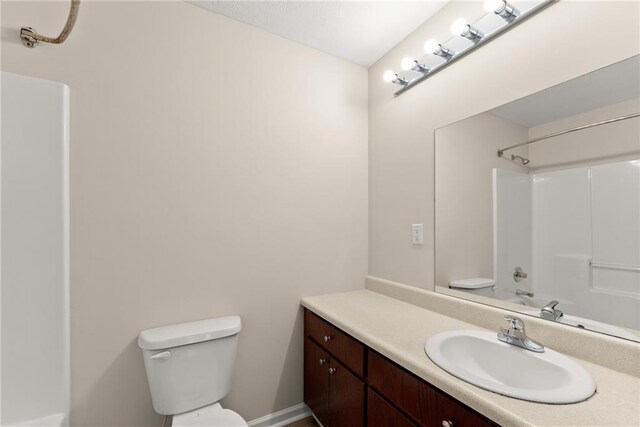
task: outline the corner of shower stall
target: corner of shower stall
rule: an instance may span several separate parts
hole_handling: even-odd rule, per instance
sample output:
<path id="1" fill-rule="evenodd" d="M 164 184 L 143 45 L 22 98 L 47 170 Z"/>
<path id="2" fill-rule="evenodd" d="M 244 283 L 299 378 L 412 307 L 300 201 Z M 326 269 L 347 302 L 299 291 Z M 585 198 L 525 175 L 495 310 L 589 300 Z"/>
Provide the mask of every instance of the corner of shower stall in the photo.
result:
<path id="1" fill-rule="evenodd" d="M 0 347 L 0 425 L 5 426 L 68 426 L 70 397 L 69 250 L 68 146 L 69 142 L 69 89 L 65 84 L 1 72 L 1 158 Z"/>

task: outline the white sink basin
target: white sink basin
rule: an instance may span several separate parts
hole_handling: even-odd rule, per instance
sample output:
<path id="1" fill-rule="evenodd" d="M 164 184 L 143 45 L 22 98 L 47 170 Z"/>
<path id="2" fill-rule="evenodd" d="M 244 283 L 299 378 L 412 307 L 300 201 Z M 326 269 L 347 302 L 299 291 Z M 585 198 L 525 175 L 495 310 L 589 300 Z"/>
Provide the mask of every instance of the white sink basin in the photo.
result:
<path id="1" fill-rule="evenodd" d="M 564 404 L 580 402 L 592 396 L 596 389 L 596 384 L 590 374 L 582 367 L 567 357 L 548 348 L 542 353 L 537 353 L 499 341 L 496 333 L 473 331 L 450 331 L 435 335 L 426 341 L 425 350 L 430 359 L 444 370 L 461 379 L 484 389 L 507 396 L 540 403 Z"/>

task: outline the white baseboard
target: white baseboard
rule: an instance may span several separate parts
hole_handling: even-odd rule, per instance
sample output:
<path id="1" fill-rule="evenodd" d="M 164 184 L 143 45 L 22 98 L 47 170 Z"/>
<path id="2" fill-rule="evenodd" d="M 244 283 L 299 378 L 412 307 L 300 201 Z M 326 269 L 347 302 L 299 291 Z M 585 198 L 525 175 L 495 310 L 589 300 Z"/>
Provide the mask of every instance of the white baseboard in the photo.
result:
<path id="1" fill-rule="evenodd" d="M 301 403 L 299 404 L 259 418 L 248 422 L 249 427 L 282 427 L 308 417 L 312 415 L 312 413 L 305 403 Z"/>

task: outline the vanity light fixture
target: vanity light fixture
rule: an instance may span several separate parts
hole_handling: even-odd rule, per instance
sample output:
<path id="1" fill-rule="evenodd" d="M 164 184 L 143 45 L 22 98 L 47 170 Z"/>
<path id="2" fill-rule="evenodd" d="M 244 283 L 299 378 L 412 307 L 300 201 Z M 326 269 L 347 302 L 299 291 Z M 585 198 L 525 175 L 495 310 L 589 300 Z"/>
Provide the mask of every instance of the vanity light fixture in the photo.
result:
<path id="1" fill-rule="evenodd" d="M 384 72 L 383 76 L 383 80 L 388 83 L 393 83 L 398 84 L 404 86 L 408 84 L 409 82 L 407 79 L 403 77 L 398 75 L 398 74 L 391 70 L 388 70 Z"/>
<path id="2" fill-rule="evenodd" d="M 484 7 L 487 13 L 469 25 L 464 18 L 455 19 L 450 28 L 454 36 L 441 43 L 434 39 L 427 40 L 424 45 L 424 50 L 427 55 L 417 60 L 410 56 L 403 59 L 401 63 L 402 71 L 398 73 L 388 69 L 383 75 L 384 81 L 397 85 L 394 94 L 398 96 L 424 80 L 443 70 L 451 64 L 513 28 L 559 0 L 539 0 L 528 2 L 522 2 L 521 11 L 517 9 L 505 0 L 484 0 Z M 461 44 L 460 36 L 471 42 Z M 438 60 L 429 55 L 440 57 L 444 60 Z M 503 19 L 495 20 L 494 15 L 498 16 Z"/>
<path id="3" fill-rule="evenodd" d="M 434 55 L 439 56 L 447 60 L 453 58 L 454 52 L 438 43 L 435 39 L 429 39 L 425 42 L 424 49 L 425 53 Z"/>
<path id="4" fill-rule="evenodd" d="M 461 36 L 475 43 L 479 41 L 484 35 L 481 31 L 474 27 L 466 23 L 466 22 L 463 18 L 459 18 L 454 21 L 451 26 L 451 30 L 452 34 L 457 36 Z"/>
<path id="5" fill-rule="evenodd" d="M 401 63 L 401 68 L 406 71 L 410 71 L 408 70 L 424 73 L 429 73 L 429 68 L 425 64 L 417 60 L 410 57 L 405 57 Z"/>
<path id="6" fill-rule="evenodd" d="M 501 17 L 507 21 L 511 21 L 519 15 L 519 11 L 505 0 L 484 0 L 484 9 L 488 12 L 492 12 Z"/>

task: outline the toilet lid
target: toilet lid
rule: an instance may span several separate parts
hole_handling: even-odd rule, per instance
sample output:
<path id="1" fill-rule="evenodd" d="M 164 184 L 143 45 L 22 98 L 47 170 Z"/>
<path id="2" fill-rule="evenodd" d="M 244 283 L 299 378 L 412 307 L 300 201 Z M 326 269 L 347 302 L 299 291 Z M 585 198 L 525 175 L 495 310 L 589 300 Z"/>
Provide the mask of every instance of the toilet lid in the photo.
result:
<path id="1" fill-rule="evenodd" d="M 173 418 L 172 427 L 247 427 L 246 421 L 238 414 L 231 410 L 222 408 L 218 403 L 214 405 L 174 416 Z"/>

